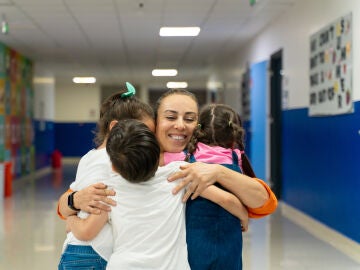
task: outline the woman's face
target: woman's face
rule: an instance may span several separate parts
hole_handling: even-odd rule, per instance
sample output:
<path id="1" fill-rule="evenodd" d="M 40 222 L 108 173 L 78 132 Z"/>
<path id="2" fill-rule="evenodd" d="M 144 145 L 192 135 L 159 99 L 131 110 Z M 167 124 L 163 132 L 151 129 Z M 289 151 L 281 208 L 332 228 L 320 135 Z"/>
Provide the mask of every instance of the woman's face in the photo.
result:
<path id="1" fill-rule="evenodd" d="M 198 116 L 198 109 L 197 104 L 190 96 L 178 94 L 174 94 L 164 98 L 161 103 L 158 109 L 157 116 L 156 136 L 159 142 L 162 152 L 179 152 L 183 151 L 189 141 L 194 130 L 197 124 Z"/>

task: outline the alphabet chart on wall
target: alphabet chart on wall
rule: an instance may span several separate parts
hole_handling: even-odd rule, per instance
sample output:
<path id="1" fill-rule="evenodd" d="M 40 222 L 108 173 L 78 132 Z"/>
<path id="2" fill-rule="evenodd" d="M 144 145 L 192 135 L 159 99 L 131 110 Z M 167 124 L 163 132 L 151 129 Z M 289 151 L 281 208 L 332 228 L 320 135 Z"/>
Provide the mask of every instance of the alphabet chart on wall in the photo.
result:
<path id="1" fill-rule="evenodd" d="M 309 63 L 310 67 L 309 78 L 310 87 L 309 96 L 309 116 L 335 115 L 353 112 L 352 89 L 353 56 L 352 29 L 352 15 L 351 13 L 336 20 L 310 36 L 310 59 Z"/>

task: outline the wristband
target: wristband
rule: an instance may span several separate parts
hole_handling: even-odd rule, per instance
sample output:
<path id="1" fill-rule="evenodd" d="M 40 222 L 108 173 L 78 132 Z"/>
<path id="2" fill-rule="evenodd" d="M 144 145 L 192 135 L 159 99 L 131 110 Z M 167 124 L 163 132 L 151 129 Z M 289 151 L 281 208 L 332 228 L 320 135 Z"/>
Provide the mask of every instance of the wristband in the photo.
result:
<path id="1" fill-rule="evenodd" d="M 82 210 L 80 209 L 75 208 L 74 203 L 74 195 L 77 191 L 73 192 L 68 196 L 68 207 L 73 210 L 78 212 L 78 211 Z"/>

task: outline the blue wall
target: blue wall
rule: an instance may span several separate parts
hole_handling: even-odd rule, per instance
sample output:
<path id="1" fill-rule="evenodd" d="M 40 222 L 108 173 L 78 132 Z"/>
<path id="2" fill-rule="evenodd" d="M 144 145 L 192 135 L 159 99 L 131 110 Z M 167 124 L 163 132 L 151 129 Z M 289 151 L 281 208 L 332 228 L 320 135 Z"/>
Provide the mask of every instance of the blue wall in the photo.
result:
<path id="1" fill-rule="evenodd" d="M 251 131 L 250 150 L 250 155 L 251 163 L 255 172 L 256 176 L 261 179 L 266 180 L 266 109 L 267 99 L 266 95 L 267 91 L 267 69 L 268 61 L 262 61 L 264 62 L 257 63 L 251 66 L 250 76 L 251 78 L 250 95 L 251 111 L 251 115 L 250 119 L 251 123 L 250 133 Z"/>
<path id="2" fill-rule="evenodd" d="M 360 214 L 360 136 L 360 102 L 354 103 L 355 113 L 328 117 L 308 117 L 308 108 L 283 111 L 283 162 L 282 166 L 283 180 L 283 200 L 287 203 L 352 239 L 360 243 L 360 222 L 358 218 Z"/>
<path id="3" fill-rule="evenodd" d="M 307 108 L 288 110 L 282 112 L 282 200 L 292 206 L 360 244 L 360 223 L 358 219 L 360 212 L 360 101 L 354 103 L 354 113 L 336 116 L 320 117 L 309 117 Z M 251 121 L 244 123 L 247 134 L 248 153 L 251 158 L 251 162 L 258 177 L 264 179 L 266 174 L 266 125 L 267 61 L 251 65 Z"/>
<path id="4" fill-rule="evenodd" d="M 34 124 L 35 138 L 34 142 L 35 146 L 35 169 L 38 169 L 49 166 L 51 163 L 51 155 L 54 150 L 54 126 L 53 122 L 45 121 L 34 120 Z"/>
<path id="5" fill-rule="evenodd" d="M 58 122 L 54 123 L 55 133 L 55 149 L 57 149 L 61 152 L 64 157 L 80 157 L 87 153 L 91 149 L 95 147 L 95 145 L 93 142 L 94 136 L 94 132 L 96 128 L 96 123 L 62 123 Z"/>
<path id="6" fill-rule="evenodd" d="M 55 150 L 59 150 L 63 157 L 80 157 L 87 153 L 91 149 L 95 146 L 93 142 L 95 127 L 96 129 L 96 123 L 56 123 L 48 121 L 42 121 L 34 120 L 35 140 L 35 169 L 39 169 L 53 165 L 52 164 L 52 154 Z"/>

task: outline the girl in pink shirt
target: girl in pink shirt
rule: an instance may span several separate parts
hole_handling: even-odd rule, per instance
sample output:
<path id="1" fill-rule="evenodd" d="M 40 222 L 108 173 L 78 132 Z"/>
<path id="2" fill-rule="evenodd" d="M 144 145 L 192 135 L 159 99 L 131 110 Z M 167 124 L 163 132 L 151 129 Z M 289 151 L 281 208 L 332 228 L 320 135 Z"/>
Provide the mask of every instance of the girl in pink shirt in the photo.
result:
<path id="1" fill-rule="evenodd" d="M 243 229 L 238 218 L 219 205 L 205 198 L 203 195 L 193 200 L 188 200 L 186 206 L 186 228 L 189 259 L 191 270 L 225 269 L 230 270 L 242 270 L 242 233 Z M 229 106 L 222 104 L 211 104 L 203 108 L 199 116 L 199 123 L 190 141 L 186 151 L 178 153 L 164 153 L 164 160 L 165 164 L 175 160 L 185 160 L 191 163 L 198 161 L 210 163 L 220 164 L 238 172 L 241 172 L 251 177 L 255 177 L 253 170 L 244 152 L 243 138 L 244 132 L 238 114 Z M 214 184 L 218 187 L 226 191 L 220 184 Z M 247 219 L 244 219 L 245 225 L 247 230 Z"/>

